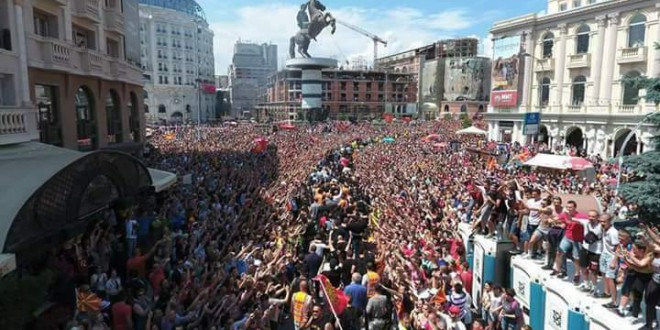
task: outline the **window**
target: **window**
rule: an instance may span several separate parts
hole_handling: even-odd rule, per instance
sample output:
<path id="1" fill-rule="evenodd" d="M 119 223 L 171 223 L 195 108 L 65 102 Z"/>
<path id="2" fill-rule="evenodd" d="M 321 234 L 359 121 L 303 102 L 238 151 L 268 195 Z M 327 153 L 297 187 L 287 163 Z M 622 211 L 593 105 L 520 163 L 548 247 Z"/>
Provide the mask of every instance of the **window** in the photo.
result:
<path id="1" fill-rule="evenodd" d="M 624 80 L 623 85 L 623 105 L 634 105 L 638 104 L 639 100 L 639 92 L 640 88 L 637 84 L 633 82 L 628 80 Z M 640 76 L 640 73 L 636 71 L 631 71 L 625 75 L 625 77 L 632 78 Z"/>
<path id="2" fill-rule="evenodd" d="M 588 0 L 588 4 L 593 4 L 597 2 L 597 0 Z"/>
<path id="3" fill-rule="evenodd" d="M 545 58 L 551 58 L 553 54 L 554 39 L 554 35 L 552 33 L 548 32 L 543 39 L 543 52 L 542 57 Z"/>
<path id="4" fill-rule="evenodd" d="M 576 53 L 579 54 L 583 54 L 588 53 L 589 49 L 590 30 L 588 26 L 583 24 L 583 25 L 578 28 L 577 33 L 577 41 L 576 39 L 577 46 Z"/>
<path id="5" fill-rule="evenodd" d="M 166 109 L 165 105 L 161 104 L 158 107 L 158 113 L 166 113 Z"/>
<path id="6" fill-rule="evenodd" d="M 146 103 L 144 106 L 144 113 L 147 114 L 149 113 L 149 107 Z"/>
<path id="7" fill-rule="evenodd" d="M 550 92 L 550 88 L 551 82 L 549 78 L 548 77 L 544 77 L 539 88 L 539 106 L 544 107 L 545 107 L 549 104 Z"/>
<path id="8" fill-rule="evenodd" d="M 57 17 L 53 16 L 37 10 L 34 10 L 33 14 L 34 28 L 34 33 L 43 37 L 49 37 L 56 38 L 58 37 L 57 30 Z"/>
<path id="9" fill-rule="evenodd" d="M 559 6 L 559 10 L 561 11 L 565 11 L 569 8 L 568 7 L 567 3 L 560 3 Z"/>
<path id="10" fill-rule="evenodd" d="M 161 76 L 159 76 L 159 84 L 163 84 L 163 77 Z"/>
<path id="11" fill-rule="evenodd" d="M 643 47 L 645 42 L 646 17 L 642 14 L 638 14 L 631 18 L 629 26 L 628 35 L 628 48 L 634 48 Z"/>
<path id="12" fill-rule="evenodd" d="M 576 106 L 580 106 L 584 103 L 585 95 L 585 88 L 586 78 L 583 76 L 578 76 L 573 80 L 572 95 L 572 105 Z"/>
<path id="13" fill-rule="evenodd" d="M 581 0 L 573 0 L 573 8 L 577 8 L 581 7 Z"/>
<path id="14" fill-rule="evenodd" d="M 107 48 L 107 55 L 111 56 L 116 58 L 119 57 L 119 42 L 115 40 L 111 39 L 108 38 L 106 42 Z"/>

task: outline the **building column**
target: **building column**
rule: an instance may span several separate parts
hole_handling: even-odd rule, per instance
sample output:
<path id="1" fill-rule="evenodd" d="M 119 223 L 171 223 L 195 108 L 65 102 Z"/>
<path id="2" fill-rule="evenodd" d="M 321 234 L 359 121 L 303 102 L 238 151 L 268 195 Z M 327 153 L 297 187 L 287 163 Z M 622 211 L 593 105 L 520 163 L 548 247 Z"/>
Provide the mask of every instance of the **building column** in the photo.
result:
<path id="1" fill-rule="evenodd" d="M 566 47 L 566 43 L 567 25 L 562 23 L 559 27 L 560 34 L 559 38 L 559 42 L 555 56 L 556 61 L 555 66 L 555 74 L 557 85 L 557 92 L 558 90 L 556 101 L 559 106 L 563 106 L 564 82 L 564 75 L 566 68 L 565 69 L 566 53 L 565 49 Z"/>
<path id="2" fill-rule="evenodd" d="M 17 53 L 19 57 L 19 84 L 18 88 L 20 92 L 20 104 L 25 107 L 31 107 L 30 86 L 28 71 L 26 36 L 23 12 L 23 0 L 15 0 L 14 8 L 16 19 Z"/>
<path id="3" fill-rule="evenodd" d="M 636 138 L 636 155 L 642 154 L 641 153 L 642 140 Z"/>
<path id="4" fill-rule="evenodd" d="M 71 10 L 72 2 L 68 2 L 68 4 L 60 7 L 60 12 L 62 16 L 63 21 L 63 25 L 62 30 L 64 35 L 62 39 L 68 42 L 73 42 L 73 29 L 71 19 Z"/>
<path id="5" fill-rule="evenodd" d="M 599 69 L 602 67 L 604 41 L 606 30 L 606 15 L 596 17 L 596 21 L 598 25 L 598 30 L 593 43 L 593 50 L 589 53 L 596 55 L 591 57 L 592 76 L 591 79 L 594 82 L 591 95 L 588 101 L 590 105 L 598 105 L 600 98 L 600 86 L 602 70 Z"/>
<path id="6" fill-rule="evenodd" d="M 656 77 L 660 76 L 660 49 L 655 49 L 652 44 L 648 49 L 654 55 L 649 57 L 649 66 L 648 71 L 652 77 Z M 653 41 L 660 39 L 660 21 L 656 20 L 655 27 L 655 31 L 651 31 L 649 38 Z M 657 3 L 655 7 L 656 7 L 656 11 L 658 16 L 660 17 L 660 3 Z"/>
<path id="7" fill-rule="evenodd" d="M 521 108 L 526 112 L 531 111 L 533 107 L 530 102 L 533 85 L 532 80 L 533 66 L 534 58 L 531 56 L 524 56 L 524 68 L 523 85 L 521 103 Z M 533 48 L 534 46 L 532 31 L 526 31 L 522 33 L 524 37 L 525 47 L 524 52 L 528 54 L 534 54 Z"/>
<path id="8" fill-rule="evenodd" d="M 619 14 L 618 13 L 608 14 L 609 23 L 606 32 L 606 38 L 603 50 L 603 56 L 602 71 L 605 75 L 601 78 L 600 95 L 605 96 L 601 99 L 599 99 L 601 105 L 607 106 L 611 105 L 611 97 L 614 69 L 617 50 L 618 19 Z"/>

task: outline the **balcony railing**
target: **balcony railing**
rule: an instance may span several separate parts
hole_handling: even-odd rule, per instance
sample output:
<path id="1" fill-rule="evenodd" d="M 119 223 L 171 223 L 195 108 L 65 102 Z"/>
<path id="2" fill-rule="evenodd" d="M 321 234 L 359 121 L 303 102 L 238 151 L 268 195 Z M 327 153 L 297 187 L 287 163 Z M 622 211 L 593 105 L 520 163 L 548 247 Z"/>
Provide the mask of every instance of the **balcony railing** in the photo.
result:
<path id="1" fill-rule="evenodd" d="M 567 113 L 580 113 L 584 112 L 584 106 L 582 105 L 567 105 L 565 108 Z"/>
<path id="2" fill-rule="evenodd" d="M 618 112 L 624 114 L 633 114 L 638 113 L 640 108 L 639 106 L 635 104 L 636 105 L 619 105 L 618 108 Z"/>
<path id="3" fill-rule="evenodd" d="M 82 49 L 81 52 L 81 57 L 83 68 L 86 71 L 91 73 L 102 74 L 104 65 L 104 57 L 99 53 L 93 50 L 87 49 Z"/>
<path id="4" fill-rule="evenodd" d="M 623 48 L 618 50 L 617 59 L 619 64 L 632 63 L 645 62 L 647 59 L 647 47 L 643 46 L 645 47 L 641 47 Z"/>
<path id="5" fill-rule="evenodd" d="M 85 17 L 90 19 L 95 22 L 100 22 L 99 1 L 95 0 L 73 0 L 73 14 L 79 16 Z"/>
<path id="6" fill-rule="evenodd" d="M 589 67 L 590 63 L 591 55 L 587 53 L 582 53 L 584 54 L 577 54 L 569 55 L 568 58 L 568 68 L 582 68 Z"/>
<path id="7" fill-rule="evenodd" d="M 535 68 L 536 73 L 537 72 L 545 72 L 554 71 L 555 62 L 554 58 L 542 58 L 537 60 Z"/>
<path id="8" fill-rule="evenodd" d="M 0 106 L 0 145 L 5 145 L 26 142 L 40 138 L 39 137 L 39 132 L 37 128 L 37 120 L 36 111 L 14 107 L 4 107 Z"/>
<path id="9" fill-rule="evenodd" d="M 56 39 L 46 38 L 40 38 L 36 39 L 40 46 L 43 56 L 43 61 L 48 64 L 53 65 L 58 65 L 69 66 L 71 59 L 71 46 L 64 42 Z"/>

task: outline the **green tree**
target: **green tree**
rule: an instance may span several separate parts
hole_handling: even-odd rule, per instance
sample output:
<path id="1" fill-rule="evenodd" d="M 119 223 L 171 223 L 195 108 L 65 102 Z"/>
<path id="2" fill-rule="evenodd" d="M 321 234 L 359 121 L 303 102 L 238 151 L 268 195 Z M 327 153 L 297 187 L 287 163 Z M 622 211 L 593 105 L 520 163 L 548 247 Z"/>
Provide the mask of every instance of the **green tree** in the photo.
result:
<path id="1" fill-rule="evenodd" d="M 447 120 L 448 121 L 452 119 L 452 117 L 451 113 L 446 113 L 444 116 L 444 120 Z"/>
<path id="2" fill-rule="evenodd" d="M 472 126 L 472 121 L 466 113 L 462 113 L 459 118 L 461 120 L 462 124 L 462 128 L 467 128 L 471 126 Z"/>
<path id="3" fill-rule="evenodd" d="M 628 157 L 624 161 L 624 165 L 629 167 L 634 171 L 635 175 L 631 180 L 621 185 L 621 195 L 629 202 L 636 204 L 638 208 L 637 214 L 641 221 L 647 221 L 656 224 L 660 224 L 660 134 L 652 137 L 653 150 L 642 154 Z M 646 89 L 645 101 L 656 104 L 660 104 L 660 77 L 644 77 L 624 78 L 642 89 Z M 657 112 L 646 119 L 645 123 L 652 124 L 660 129 L 660 113 Z M 660 50 L 660 44 L 656 43 L 655 47 Z"/>

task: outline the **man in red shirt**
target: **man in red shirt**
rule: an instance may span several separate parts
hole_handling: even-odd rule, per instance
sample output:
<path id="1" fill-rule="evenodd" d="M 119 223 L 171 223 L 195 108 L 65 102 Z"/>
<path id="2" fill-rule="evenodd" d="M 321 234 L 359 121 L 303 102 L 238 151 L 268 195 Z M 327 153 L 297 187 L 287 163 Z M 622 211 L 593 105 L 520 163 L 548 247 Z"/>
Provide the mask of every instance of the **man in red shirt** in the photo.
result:
<path id="1" fill-rule="evenodd" d="M 470 271 L 468 262 L 463 262 L 462 265 L 462 269 L 459 275 L 460 275 L 461 280 L 464 288 L 470 295 L 472 294 L 471 290 L 472 290 L 473 275 L 471 269 Z"/>
<path id="2" fill-rule="evenodd" d="M 113 330 L 128 330 L 133 329 L 132 314 L 132 307 L 126 303 L 125 293 L 121 292 L 119 295 L 118 301 L 113 305 L 111 310 L 112 318 Z"/>
<path id="3" fill-rule="evenodd" d="M 131 258 L 127 261 L 127 272 L 135 271 L 140 277 L 146 277 L 147 275 L 146 267 L 146 263 L 157 250 L 158 246 L 164 241 L 162 240 L 156 243 L 148 253 L 143 255 L 141 249 L 137 247 L 136 251 L 135 256 Z"/>
<path id="4" fill-rule="evenodd" d="M 581 222 L 575 218 L 577 212 L 576 210 L 577 206 L 575 201 L 568 201 L 565 210 L 557 216 L 556 220 L 559 221 L 565 230 L 564 235 L 560 243 L 555 260 L 555 267 L 551 275 L 557 275 L 561 278 L 566 276 L 565 272 L 560 271 L 562 262 L 565 254 L 572 253 L 572 259 L 574 260 L 575 274 L 573 281 L 579 283 L 580 275 L 580 266 L 578 262 L 581 247 L 584 236 L 584 228 Z"/>

